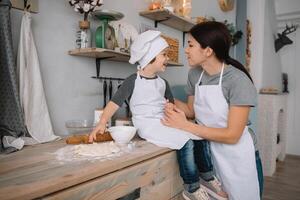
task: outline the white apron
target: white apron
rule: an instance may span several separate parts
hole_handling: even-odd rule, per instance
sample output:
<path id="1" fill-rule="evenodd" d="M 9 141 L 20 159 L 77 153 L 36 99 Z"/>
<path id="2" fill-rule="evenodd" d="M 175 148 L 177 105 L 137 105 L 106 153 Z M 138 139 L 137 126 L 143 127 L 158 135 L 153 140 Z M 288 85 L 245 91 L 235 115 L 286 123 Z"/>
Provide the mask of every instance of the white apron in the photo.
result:
<path id="1" fill-rule="evenodd" d="M 177 129 L 168 127 L 163 125 L 160 120 L 164 117 L 164 107 L 167 100 L 164 98 L 166 87 L 165 81 L 159 77 L 155 79 L 148 79 L 142 78 L 137 72 L 137 79 L 136 77 L 133 93 L 131 97 L 130 103 L 130 107 L 132 114 L 132 119 L 134 126 L 138 129 L 138 133 L 141 137 L 150 142 L 158 146 L 163 147 L 167 147 L 173 149 L 178 149 L 182 148 L 187 141 L 191 139 L 199 140 L 200 138 L 194 135 L 184 131 Z"/>
<path id="2" fill-rule="evenodd" d="M 214 142 L 211 142 L 211 149 L 213 161 L 217 176 L 220 178 L 225 190 L 228 194 L 230 200 L 260 200 L 259 190 L 259 186 L 256 167 L 255 156 L 255 151 L 252 139 L 248 131 L 248 127 L 246 126 L 240 139 L 237 144 L 226 144 Z M 228 104 L 223 94 L 222 87 L 222 79 L 224 67 L 223 63 L 219 84 L 217 85 L 199 85 L 203 75 L 203 71 L 195 88 L 195 97 L 194 106 L 196 119 L 199 124 L 202 124 L 208 127 L 219 128 L 227 127 L 227 124 L 229 108 Z"/>

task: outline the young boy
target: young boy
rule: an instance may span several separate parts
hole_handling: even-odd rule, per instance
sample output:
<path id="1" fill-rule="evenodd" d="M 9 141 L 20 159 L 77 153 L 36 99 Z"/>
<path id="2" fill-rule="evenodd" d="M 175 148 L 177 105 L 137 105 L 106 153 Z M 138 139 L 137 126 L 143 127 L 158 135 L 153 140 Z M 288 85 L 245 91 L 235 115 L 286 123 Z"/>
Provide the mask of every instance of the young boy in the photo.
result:
<path id="1" fill-rule="evenodd" d="M 168 45 L 166 41 L 160 36 L 160 32 L 151 30 L 143 33 L 138 36 L 131 46 L 131 57 L 129 61 L 132 64 L 137 64 L 138 69 L 137 73 L 133 74 L 124 80 L 122 85 L 105 108 L 99 122 L 96 127 L 89 136 L 89 141 L 92 142 L 95 138 L 97 133 L 102 133 L 105 131 L 107 122 L 123 103 L 125 100 L 129 101 L 129 105 L 132 113 L 132 120 L 134 125 L 137 129 L 140 137 L 156 145 L 178 150 L 178 158 L 180 169 L 180 173 L 185 183 L 185 189 L 187 192 L 183 194 L 186 199 L 209 199 L 208 195 L 204 189 L 200 185 L 198 171 L 198 167 L 195 162 L 194 155 L 193 141 L 202 139 L 182 130 L 172 128 L 162 125 L 161 120 L 164 115 L 164 107 L 167 101 L 174 103 L 173 97 L 167 81 L 159 77 L 157 73 L 165 71 L 168 60 L 166 53 Z M 193 180 L 188 179 L 190 174 L 194 177 Z"/>

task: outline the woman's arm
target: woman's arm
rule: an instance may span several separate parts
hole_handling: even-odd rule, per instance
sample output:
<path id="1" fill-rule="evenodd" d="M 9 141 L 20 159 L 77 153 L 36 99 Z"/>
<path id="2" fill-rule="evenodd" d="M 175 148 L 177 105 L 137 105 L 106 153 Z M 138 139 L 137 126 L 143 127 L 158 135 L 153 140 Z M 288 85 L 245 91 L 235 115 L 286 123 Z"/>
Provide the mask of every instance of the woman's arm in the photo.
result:
<path id="1" fill-rule="evenodd" d="M 249 114 L 250 108 L 249 106 L 230 106 L 229 111 L 228 118 L 227 127 L 223 128 L 213 128 L 200 125 L 189 122 L 186 118 L 184 112 L 176 108 L 172 111 L 168 110 L 165 114 L 165 118 L 161 121 L 164 125 L 184 130 L 185 131 L 190 132 L 205 139 L 217 142 L 230 144 L 234 144 L 238 142 L 240 138 L 247 123 Z"/>
<path id="2" fill-rule="evenodd" d="M 178 108 L 184 112 L 187 118 L 192 119 L 196 118 L 195 117 L 194 109 L 193 106 L 194 100 L 194 96 L 188 96 L 187 103 L 181 101 L 176 99 L 175 100 L 174 102 L 177 108 Z"/>

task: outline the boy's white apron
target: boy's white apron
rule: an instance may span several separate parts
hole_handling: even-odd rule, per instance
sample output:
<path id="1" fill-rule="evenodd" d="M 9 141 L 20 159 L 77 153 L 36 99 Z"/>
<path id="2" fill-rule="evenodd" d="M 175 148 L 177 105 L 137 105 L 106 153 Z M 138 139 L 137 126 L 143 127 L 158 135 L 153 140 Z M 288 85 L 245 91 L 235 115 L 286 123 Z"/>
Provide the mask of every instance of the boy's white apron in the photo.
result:
<path id="1" fill-rule="evenodd" d="M 139 136 L 150 142 L 162 147 L 167 147 L 173 149 L 179 149 L 183 147 L 186 142 L 190 139 L 199 139 L 199 137 L 193 135 L 187 132 L 177 129 L 168 127 L 163 125 L 160 120 L 164 117 L 164 108 L 166 101 L 165 97 L 164 99 L 165 93 L 166 85 L 164 80 L 159 77 L 152 79 L 146 79 L 142 77 L 137 72 L 137 77 L 135 81 L 135 85 L 132 96 L 130 102 L 130 107 L 132 114 L 132 118 L 134 126 L 138 129 Z"/>

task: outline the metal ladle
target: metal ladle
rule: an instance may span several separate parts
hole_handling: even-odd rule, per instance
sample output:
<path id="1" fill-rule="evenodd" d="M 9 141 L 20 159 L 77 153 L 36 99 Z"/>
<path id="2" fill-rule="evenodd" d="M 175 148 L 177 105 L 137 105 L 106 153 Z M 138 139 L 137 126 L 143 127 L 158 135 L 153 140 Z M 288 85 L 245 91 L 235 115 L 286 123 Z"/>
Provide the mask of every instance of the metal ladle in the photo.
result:
<path id="1" fill-rule="evenodd" d="M 104 80 L 103 85 L 103 108 L 105 108 L 106 104 L 107 89 L 107 85 L 106 80 Z"/>

